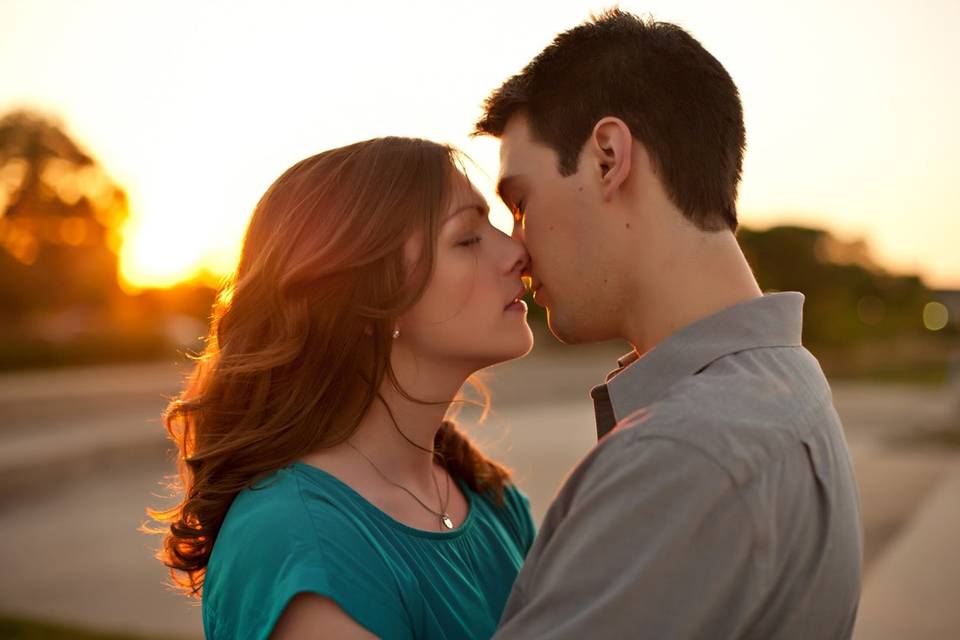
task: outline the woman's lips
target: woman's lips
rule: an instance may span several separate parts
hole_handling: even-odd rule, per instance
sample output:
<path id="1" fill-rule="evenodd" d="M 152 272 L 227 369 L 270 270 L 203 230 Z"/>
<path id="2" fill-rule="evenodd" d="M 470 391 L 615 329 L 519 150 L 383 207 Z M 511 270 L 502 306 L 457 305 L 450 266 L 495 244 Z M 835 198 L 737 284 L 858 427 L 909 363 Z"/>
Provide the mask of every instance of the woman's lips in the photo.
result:
<path id="1" fill-rule="evenodd" d="M 506 311 L 511 312 L 523 312 L 527 311 L 527 306 L 525 301 L 520 300 L 509 305 L 506 309 Z"/>
<path id="2" fill-rule="evenodd" d="M 527 289 L 525 285 L 521 285 L 515 296 L 513 300 L 504 307 L 504 310 L 510 309 L 512 307 L 516 306 L 517 301 L 522 301 L 523 296 L 526 294 Z"/>

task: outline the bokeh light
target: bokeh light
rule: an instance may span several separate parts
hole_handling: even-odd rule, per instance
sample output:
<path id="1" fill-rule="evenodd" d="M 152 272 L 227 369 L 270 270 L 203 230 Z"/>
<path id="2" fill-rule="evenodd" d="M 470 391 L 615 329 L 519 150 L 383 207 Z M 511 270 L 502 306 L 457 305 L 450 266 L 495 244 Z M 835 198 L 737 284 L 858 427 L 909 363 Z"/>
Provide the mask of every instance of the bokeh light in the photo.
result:
<path id="1" fill-rule="evenodd" d="M 923 313 L 923 322 L 925 327 L 931 331 L 939 331 L 946 327 L 949 321 L 949 312 L 946 306 L 939 302 L 929 302 L 924 306 Z"/>

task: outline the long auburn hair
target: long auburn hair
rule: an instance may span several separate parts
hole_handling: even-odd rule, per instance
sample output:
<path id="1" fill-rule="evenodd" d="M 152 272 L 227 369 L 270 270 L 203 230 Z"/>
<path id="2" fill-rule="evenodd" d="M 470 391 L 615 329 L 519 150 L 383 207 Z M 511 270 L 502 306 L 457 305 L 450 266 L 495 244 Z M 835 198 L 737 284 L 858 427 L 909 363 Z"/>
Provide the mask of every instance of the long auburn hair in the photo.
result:
<path id="1" fill-rule="evenodd" d="M 163 412 L 163 422 L 177 447 L 181 501 L 171 509 L 147 509 L 151 518 L 167 527 L 144 530 L 165 535 L 157 557 L 169 568 L 174 584 L 187 594 L 200 598 L 210 553 L 230 505 L 241 490 L 309 452 L 339 444 L 351 436 L 377 396 L 382 382 L 388 378 L 405 398 L 417 401 L 401 389 L 389 360 L 395 320 L 420 298 L 432 275 L 439 221 L 449 203 L 453 178 L 463 159 L 453 147 L 419 139 L 387 137 L 352 144 L 306 158 L 285 171 L 267 190 L 255 208 L 245 235 L 238 267 L 216 298 L 206 345 L 182 391 Z M 434 446 L 447 470 L 474 490 L 489 495 L 501 506 L 510 471 L 486 458 L 448 418 L 438 431 Z M 425 239 L 422 255 L 412 271 L 404 259 L 404 241 L 418 231 Z"/>

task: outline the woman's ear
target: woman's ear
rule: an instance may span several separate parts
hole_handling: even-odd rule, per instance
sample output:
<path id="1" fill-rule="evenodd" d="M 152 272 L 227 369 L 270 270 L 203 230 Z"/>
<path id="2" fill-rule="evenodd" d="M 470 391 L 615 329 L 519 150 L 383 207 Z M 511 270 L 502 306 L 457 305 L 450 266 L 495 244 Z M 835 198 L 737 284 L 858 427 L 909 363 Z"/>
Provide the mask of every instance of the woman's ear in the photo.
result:
<path id="1" fill-rule="evenodd" d="M 617 191 L 627 180 L 631 171 L 632 148 L 633 138 L 628 126 L 621 119 L 614 117 L 604 117 L 596 123 L 591 136 L 590 142 L 593 158 L 601 184 L 601 193 L 604 200 L 609 201 Z"/>

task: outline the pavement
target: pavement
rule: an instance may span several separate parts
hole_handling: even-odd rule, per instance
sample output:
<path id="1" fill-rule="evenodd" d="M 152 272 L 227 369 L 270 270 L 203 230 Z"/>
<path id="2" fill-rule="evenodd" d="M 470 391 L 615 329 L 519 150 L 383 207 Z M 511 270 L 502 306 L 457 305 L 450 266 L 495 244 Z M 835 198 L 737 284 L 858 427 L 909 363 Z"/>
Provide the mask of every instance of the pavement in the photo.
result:
<path id="1" fill-rule="evenodd" d="M 926 496 L 901 532 L 872 566 L 862 595 L 855 640 L 894 640 L 906 638 L 931 639 L 960 638 L 960 522 L 960 464 L 954 463 L 947 473 Z"/>
<path id="2" fill-rule="evenodd" d="M 159 638 L 202 637 L 198 605 L 164 587 L 165 570 L 152 556 L 158 540 L 137 531 L 146 518 L 145 507 L 169 505 L 162 482 L 174 471 L 170 448 L 158 416 L 189 370 L 187 364 L 147 363 L 0 375 L 0 526 L 6 542 L 0 553 L 5 579 L 0 582 L 0 613 L 39 618 L 108 631 L 135 632 Z M 865 536 L 865 583 L 856 633 L 857 640 L 904 638 L 919 640 L 960 637 L 960 450 L 904 444 L 903 438 L 949 419 L 958 412 L 956 389 L 834 382 L 835 403 L 844 422 L 860 486 Z M 589 349 L 545 350 L 492 369 L 487 376 L 497 408 L 486 424 L 469 428 L 487 452 L 512 467 L 538 522 L 566 473 L 595 442 L 592 406 L 585 392 L 612 367 L 623 346 L 604 345 Z M 471 410 L 463 418 L 471 425 Z"/>

